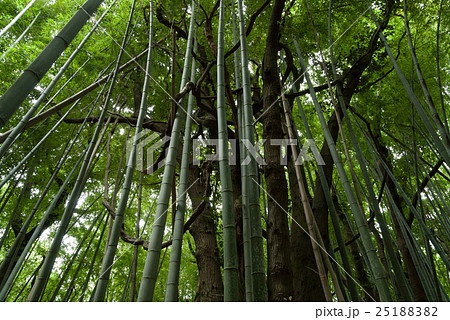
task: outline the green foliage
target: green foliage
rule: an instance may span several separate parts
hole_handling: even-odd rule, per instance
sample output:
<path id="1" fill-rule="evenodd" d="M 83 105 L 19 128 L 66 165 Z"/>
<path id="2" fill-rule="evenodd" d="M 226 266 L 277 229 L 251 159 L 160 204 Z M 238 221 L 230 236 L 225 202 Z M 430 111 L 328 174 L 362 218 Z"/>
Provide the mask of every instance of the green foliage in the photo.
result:
<path id="1" fill-rule="evenodd" d="M 394 244 L 399 236 L 392 202 L 383 183 L 384 169 L 373 145 L 387 151 L 385 158 L 398 184 L 410 201 L 441 156 L 397 75 L 382 43 L 378 40 L 348 104 L 350 117 L 375 193 L 381 192 L 380 208 Z M 97 222 L 98 233 L 89 233 L 75 258 L 74 253 L 97 218 L 106 212 L 103 203 L 105 170 L 109 161 L 108 200 L 117 207 L 128 157 L 122 153 L 134 132 L 138 94 L 144 78 L 145 55 L 120 73 L 110 101 L 109 123 L 93 157 L 86 184 L 41 301 L 50 300 L 71 258 L 75 259 L 55 300 L 63 301 L 77 268 L 81 265 L 69 301 L 89 301 L 100 273 L 108 228 L 100 241 L 100 234 L 107 221 Z M 107 83 L 85 95 L 68 117 L 31 157 L 0 190 L 0 238 L 5 237 L 0 252 L 0 262 L 5 260 L 21 227 L 35 206 L 58 162 L 92 107 L 92 114 L 31 221 L 26 237 L 31 235 L 65 179 L 91 140 L 106 96 Z M 440 1 L 408 1 L 408 16 L 417 57 L 439 115 L 445 125 L 444 111 L 449 115 L 450 39 L 446 36 L 449 32 L 450 6 L 444 1 L 440 12 Z M 0 39 L 0 54 L 6 53 L 0 64 L 0 96 L 4 93 L 69 20 L 79 7 L 72 0 L 45 1 L 39 0 Z M 118 55 L 132 0 L 122 0 L 117 3 L 73 62 L 36 114 L 50 109 L 111 72 Z M 154 47 L 147 115 L 143 127 L 161 126 L 160 135 L 164 135 L 165 125 L 172 109 L 172 82 L 179 91 L 187 41 L 179 34 L 173 47 L 172 30 L 155 17 Z M 332 1 L 331 26 L 334 40 L 333 48 L 337 71 L 344 87 L 348 85 L 351 70 L 366 54 L 375 29 L 365 1 Z M 298 38 L 314 87 L 327 83 L 307 6 L 304 1 L 287 1 L 281 27 L 280 42 L 290 48 L 299 77 L 303 72 L 294 49 L 294 38 Z M 417 209 L 444 254 L 450 255 L 449 195 L 445 192 L 450 184 L 448 164 L 443 164 L 418 196 Z M 28 256 L 7 297 L 7 301 L 25 301 L 55 234 L 69 195 L 75 183 L 75 175 Z M 271 8 L 270 4 L 257 18 L 247 41 L 257 136 L 262 137 L 261 106 L 256 103 L 263 97 L 261 76 Z M 415 71 L 405 33 L 403 6 L 395 4 L 384 34 L 402 71 L 428 113 L 427 103 Z M 0 161 L 1 181 L 16 166 L 57 122 L 66 111 L 67 106 L 24 131 Z M 57 61 L 2 130 L 3 137 L 19 122 L 112 1 L 107 0 Z M 129 278 L 134 246 L 120 239 L 109 283 L 106 301 L 130 300 Z M 195 261 L 196 246 L 193 236 L 187 231 L 184 235 L 179 286 L 179 301 L 195 301 L 200 273 Z M 194 119 L 203 126 L 193 128 L 196 137 L 217 138 L 209 108 L 215 112 L 217 89 L 215 64 L 196 93 L 205 97 L 200 100 L 206 106 L 194 112 Z M 143 190 L 140 221 L 141 239 L 149 240 L 164 169 L 143 176 Z M 336 148 L 344 170 L 350 178 L 350 161 L 355 170 L 356 184 L 362 195 L 362 213 L 369 221 L 373 213 L 369 193 L 354 146 L 350 143 L 348 123 L 344 120 L 342 130 L 349 147 L 350 160 L 345 157 L 342 137 L 337 137 Z M 437 278 L 446 294 L 441 298 L 447 301 L 450 288 L 445 258 L 437 253 L 434 242 L 431 257 L 426 251 L 428 235 L 415 217 L 408 228 L 416 241 L 409 244 L 416 247 L 418 258 L 434 262 Z M 136 14 L 132 22 L 132 34 L 121 64 L 146 50 L 148 37 L 148 1 L 137 1 Z M 309 1 L 321 47 L 324 52 L 326 74 L 332 78 L 328 33 L 328 1 Z M 217 1 L 202 1 L 198 12 L 198 42 L 203 51 L 198 52 L 197 80 L 215 57 L 204 34 L 205 12 L 210 13 Z M 222 199 L 217 165 L 211 175 L 211 215 L 215 223 L 220 263 L 223 273 Z M 164 19 L 187 32 L 191 9 L 185 1 L 154 2 Z M 134 238 L 138 206 L 139 172 L 134 172 L 130 196 L 124 215 L 124 231 Z M 315 143 L 320 148 L 327 143 L 310 94 L 300 96 Z M 331 192 L 351 229 L 357 234 L 353 212 L 346 200 L 341 177 L 333 171 Z M 0 29 L 4 28 L 27 4 L 28 0 L 0 0 Z M 162 251 L 153 301 L 163 301 L 170 254 L 170 246 Z M 333 116 L 335 109 L 328 90 L 318 90 L 317 99 L 326 121 Z M 230 2 L 225 7 L 224 41 L 225 53 L 233 47 Z M 291 98 L 293 117 L 302 143 L 307 136 L 297 107 Z M 265 1 L 246 1 L 245 13 L 246 23 Z M 137 291 L 140 284 L 146 252 L 140 245 L 138 254 Z M 307 187 L 313 197 L 316 191 L 317 165 L 310 162 L 311 178 Z M 372 6 L 380 22 L 385 11 L 385 1 L 372 1 Z M 231 89 L 236 90 L 232 66 L 234 61 L 232 55 L 226 59 Z M 212 39 L 217 45 L 218 19 L 217 13 L 212 16 Z M 225 112 L 229 130 L 236 130 L 231 108 Z M 402 197 L 400 208 L 407 219 L 413 210 Z M 19 43 L 12 45 L 38 13 L 38 18 Z M 397 282 L 390 277 L 389 288 L 394 297 L 398 298 Z M 281 89 L 290 96 L 292 81 L 288 79 Z M 438 20 L 440 19 L 440 49 L 435 45 Z M 163 242 L 171 239 L 171 225 L 164 231 Z M 336 235 L 330 230 L 330 246 L 337 247 Z M 212 150 L 202 147 L 201 163 Z M 106 142 L 111 133 L 111 154 L 107 155 Z M 27 182 L 29 190 L 19 203 L 19 197 Z M 54 99 L 50 100 L 74 74 L 75 76 Z M 290 194 L 289 213 L 296 209 Z M 304 80 L 299 86 L 299 92 L 308 90 Z M 84 283 L 89 274 L 87 290 L 81 298 Z M 187 204 L 187 218 L 196 209 Z M 162 147 L 153 152 L 153 159 L 159 157 Z M 433 281 L 431 272 L 425 271 L 428 281 Z M 377 236 L 371 231 L 372 243 L 376 244 Z M 435 64 L 439 49 L 440 69 Z M 266 240 L 264 240 L 265 263 L 267 263 Z M 438 85 L 437 72 L 441 78 L 442 88 Z M 9 221 L 17 206 L 17 216 Z M 26 181 L 28 168 L 34 168 Z M 406 269 L 403 255 L 400 266 Z M 297 226 L 290 221 L 290 231 Z M 262 220 L 265 231 L 270 227 Z M 377 221 L 374 229 L 381 232 Z M 287 55 L 282 49 L 279 57 Z M 171 208 L 167 220 L 171 222 Z M 334 229 L 328 219 L 329 230 Z M 339 263 L 343 259 L 336 253 Z M 86 249 L 85 259 L 80 258 Z"/>

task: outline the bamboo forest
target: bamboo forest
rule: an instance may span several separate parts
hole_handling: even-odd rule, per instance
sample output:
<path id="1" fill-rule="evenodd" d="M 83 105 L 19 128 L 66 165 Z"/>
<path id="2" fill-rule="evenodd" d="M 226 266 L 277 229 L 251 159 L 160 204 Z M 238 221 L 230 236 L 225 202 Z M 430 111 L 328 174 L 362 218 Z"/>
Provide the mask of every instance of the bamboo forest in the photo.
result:
<path id="1" fill-rule="evenodd" d="M 0 0 L 0 301 L 84 302 L 117 301 L 204 301 L 437 302 L 450 302 L 450 134 L 448 116 L 450 109 L 450 2 L 439 0 Z"/>

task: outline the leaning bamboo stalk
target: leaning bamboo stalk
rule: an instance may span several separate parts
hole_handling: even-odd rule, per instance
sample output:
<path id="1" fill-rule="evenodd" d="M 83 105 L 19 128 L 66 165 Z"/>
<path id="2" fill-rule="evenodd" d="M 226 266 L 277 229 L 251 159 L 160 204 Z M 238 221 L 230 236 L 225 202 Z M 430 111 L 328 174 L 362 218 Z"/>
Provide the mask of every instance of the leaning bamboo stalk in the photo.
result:
<path id="1" fill-rule="evenodd" d="M 352 143 L 355 150 L 360 169 L 367 189 L 369 206 L 373 210 L 376 219 L 380 227 L 383 238 L 382 239 L 393 269 L 395 273 L 398 284 L 399 290 L 404 299 L 408 301 L 412 300 L 412 294 L 403 270 L 393 246 L 392 239 L 387 223 L 382 214 L 370 179 L 367 170 L 367 165 L 357 139 L 350 119 L 348 115 L 347 109 L 343 100 L 341 88 L 338 86 L 337 88 L 339 103 L 344 115 Z M 332 64 L 334 66 L 333 61 Z"/>
<path id="2" fill-rule="evenodd" d="M 83 155 L 82 155 L 72 169 L 61 186 L 59 190 L 53 199 L 50 205 L 44 214 L 25 247 L 20 256 L 14 267 L 10 273 L 7 280 L 0 293 L 0 301 L 5 301 L 8 292 L 12 285 L 15 278 L 18 273 L 20 268 L 23 264 L 27 255 L 35 241 L 36 241 L 42 232 L 44 227 L 45 223 L 55 207 L 61 196 L 68 184 L 71 180 L 78 167 L 81 162 Z"/>
<path id="3" fill-rule="evenodd" d="M 413 91 L 396 60 L 384 35 L 380 29 L 379 36 L 383 43 L 387 53 L 396 72 L 411 101 L 414 105 L 434 144 L 438 150 L 440 155 L 442 156 L 448 165 L 450 165 L 450 146 L 447 140 L 444 140 L 445 143 L 442 142 L 438 135 L 425 110 L 425 109 Z M 369 10 L 372 16 L 372 18 L 377 28 L 379 29 L 379 24 L 375 15 L 370 5 Z M 445 136 L 441 137 L 445 138 Z"/>
<path id="4" fill-rule="evenodd" d="M 314 225 L 313 219 L 314 219 L 313 213 L 307 196 L 305 187 L 303 183 L 303 177 L 299 167 L 296 163 L 294 166 L 296 174 L 298 186 L 300 192 L 302 205 L 304 209 L 308 230 L 308 234 L 311 239 L 311 243 L 316 264 L 318 269 L 319 277 L 321 282 L 324 295 L 327 302 L 332 302 L 331 290 L 328 283 L 328 279 L 324 263 L 324 261 L 327 257 L 321 255 L 318 239 L 320 235 Z M 294 136 L 288 110 L 287 103 L 282 93 L 282 103 L 288 132 L 290 139 L 294 139 Z M 294 161 L 297 161 L 298 157 L 298 153 L 295 145 L 291 145 L 292 153 Z M 344 302 L 344 299 L 340 295 L 339 300 Z M 323 246 L 321 250 L 326 250 Z M 331 273 L 334 270 L 330 269 Z"/>
<path id="5" fill-rule="evenodd" d="M 138 301 L 152 301 L 158 273 L 158 269 L 165 226 L 170 195 L 177 162 L 177 154 L 180 138 L 180 131 L 184 120 L 183 98 L 177 102 L 177 108 L 175 118 L 173 122 L 171 137 L 165 164 L 163 178 L 159 195 L 152 232 L 150 237 L 149 246 L 145 263 L 140 287 L 138 297 Z M 180 89 L 184 89 L 189 80 L 189 68 L 192 57 L 193 39 L 195 20 L 195 10 L 191 14 L 191 18 L 187 45 L 185 54 L 184 65 Z M 194 0 L 192 7 L 195 5 Z"/>
<path id="6" fill-rule="evenodd" d="M 82 191 L 85 185 L 90 162 L 93 152 L 96 147 L 95 142 L 98 138 L 102 129 L 103 125 L 110 102 L 112 93 L 115 86 L 121 60 L 125 46 L 126 37 L 124 37 L 123 44 L 119 53 L 111 78 L 111 82 L 105 98 L 105 102 L 92 138 L 86 151 L 84 160 L 76 181 L 69 198 L 67 205 L 65 209 L 58 229 L 42 268 L 33 288 L 26 301 L 38 301 L 46 285 L 61 245 L 61 243 Z"/>
<path id="7" fill-rule="evenodd" d="M 25 125 L 22 131 L 27 129 L 44 120 L 86 95 L 97 88 L 101 85 L 109 81 L 113 74 L 113 72 L 103 77 L 103 71 L 94 82 L 87 87 L 83 89 L 47 110 L 40 113 L 34 117 L 29 120 Z M 133 57 L 127 62 L 120 66 L 119 71 L 120 72 L 124 70 L 134 63 L 143 56 L 147 53 L 148 49 L 144 50 L 144 51 Z M 13 129 L 12 129 L 5 132 L 0 135 L 0 143 L 4 141 L 11 134 Z M 105 70 L 109 69 L 109 65 Z"/>
<path id="8" fill-rule="evenodd" d="M 338 104 L 341 108 L 343 113 L 346 118 L 351 139 L 357 154 L 357 158 L 369 193 L 369 203 L 371 203 L 383 235 L 383 241 L 386 245 L 388 253 L 397 276 L 398 281 L 401 294 L 407 299 L 411 299 L 411 294 L 404 273 L 392 248 L 391 237 L 384 219 L 382 216 L 378 206 L 372 186 L 372 184 L 368 176 L 364 159 L 357 140 L 354 134 L 351 123 L 348 117 L 346 108 L 340 84 L 336 85 L 337 96 L 339 105 L 335 100 L 331 87 L 331 82 L 327 73 L 322 64 L 322 68 L 326 77 L 330 96 L 335 107 L 335 112 L 340 130 L 346 156 L 354 186 L 355 186 L 355 191 L 361 211 L 363 213 L 362 201 L 358 186 L 356 175 L 352 164 L 342 126 L 341 118 L 337 109 Z M 329 19 L 328 24 L 330 51 L 331 65 L 334 78 L 337 79 L 337 73 L 334 60 L 333 47 L 333 42 L 331 28 L 331 0 L 329 1 Z M 316 41 L 318 45 L 322 62 L 324 62 L 324 58 L 317 32 L 315 26 L 314 27 Z M 313 20 L 311 12 L 308 5 L 308 10 L 312 20 Z"/>
<path id="9" fill-rule="evenodd" d="M 21 34 L 10 46 L 0 57 L 0 63 L 4 58 L 10 51 L 13 48 L 18 44 L 27 33 L 28 31 L 34 24 L 38 18 L 40 16 L 41 12 L 39 12 L 32 21 Z"/>
<path id="10" fill-rule="evenodd" d="M 103 226 L 102 232 L 98 240 L 96 248 L 92 259 L 89 268 L 86 278 L 83 285 L 80 296 L 78 299 L 79 302 L 83 302 L 83 299 L 89 283 L 91 275 L 92 275 L 97 256 L 101 246 L 103 237 L 107 226 L 108 224 L 108 219 L 106 219 Z"/>
<path id="11" fill-rule="evenodd" d="M 439 254 L 443 263 L 445 264 L 448 269 L 450 269 L 450 260 L 440 244 L 432 232 L 427 226 L 408 196 L 397 180 L 394 176 L 388 165 L 383 161 L 381 155 L 377 151 L 374 145 L 371 143 L 369 138 L 366 133 L 362 130 L 360 125 L 358 121 L 356 121 L 361 130 L 365 137 L 367 144 L 370 148 L 369 149 L 375 156 L 376 154 L 376 159 L 379 159 L 380 164 L 387 174 L 392 180 L 398 190 L 400 195 L 403 199 L 421 228 L 425 233 L 432 243 L 436 250 Z"/>
<path id="12" fill-rule="evenodd" d="M 59 171 L 67 159 L 72 149 L 76 144 L 79 136 L 86 125 L 87 121 L 85 120 L 80 126 L 77 132 L 73 137 L 72 142 L 67 142 L 67 147 L 60 158 L 54 170 L 45 187 L 41 193 L 39 198 L 32 209 L 30 214 L 30 218 L 24 223 L 16 238 L 19 238 L 20 236 L 25 234 L 28 228 L 31 221 L 38 209 L 47 194 Z M 86 118 L 91 114 L 94 108 L 92 107 L 88 113 Z"/>
<path id="13" fill-rule="evenodd" d="M 30 175 L 29 170 L 31 168 L 28 168 L 28 172 L 21 191 L 19 197 L 17 198 L 15 207 L 13 211 L 9 216 L 8 224 L 6 225 L 5 229 L 2 230 L 3 234 L 1 239 L 0 242 L 0 250 L 1 250 L 10 230 L 13 223 L 16 217 L 15 217 L 18 211 L 20 202 L 22 201 Z M 10 197 L 14 192 L 17 185 L 20 180 L 20 177 L 15 184 L 14 182 L 14 186 L 2 207 L 2 210 L 7 203 Z M 8 185 L 11 186 L 12 184 Z M 3 210 L 0 211 L 3 212 Z"/>
<path id="14" fill-rule="evenodd" d="M 63 284 L 63 283 L 67 282 L 68 275 L 71 268 L 77 258 L 79 253 L 83 247 L 84 243 L 88 238 L 98 221 L 100 221 L 99 225 L 96 229 L 87 246 L 81 258 L 78 263 L 77 269 L 73 275 L 64 297 L 61 301 L 68 301 L 68 295 L 70 292 L 77 277 L 79 271 L 83 265 L 82 260 L 83 262 L 92 242 L 95 237 L 97 232 L 100 228 L 102 218 L 107 213 L 103 213 L 103 215 L 98 215 L 94 220 L 78 245 L 70 260 L 65 267 L 66 267 L 62 275 L 59 277 L 60 279 L 49 301 L 53 302 L 56 298 Z"/>
<path id="15" fill-rule="evenodd" d="M 75 144 L 78 135 L 76 135 L 72 142 L 68 142 L 65 149 L 56 166 L 56 167 L 48 181 L 45 187 L 41 193 L 38 199 L 27 218 L 20 229 L 15 238 L 13 244 L 9 250 L 3 262 L 0 266 L 0 270 L 4 269 L 3 263 L 8 260 L 7 257 L 19 247 L 22 246 L 23 239 L 24 239 L 27 231 L 38 209 L 42 203 L 46 196 L 58 173 L 62 166 L 65 162 L 72 148 Z M 2 247 L 3 239 L 0 242 L 0 248 Z M 81 133 L 81 127 L 78 133 Z M 5 232 L 5 236 L 8 234 Z"/>
<path id="16" fill-rule="evenodd" d="M 353 301 L 360 301 L 356 286 L 357 283 L 353 275 L 352 268 L 347 252 L 338 217 L 330 192 L 330 188 L 323 169 L 322 166 L 317 166 L 317 170 L 322 187 L 329 210 L 332 223 L 339 249 L 342 261 L 344 271 L 347 277 L 350 278 L 347 282 L 348 287 Z M 295 97 L 306 133 L 307 138 L 313 140 L 313 137 L 307 120 L 306 115 L 299 97 Z M 295 122 L 292 121 L 292 125 L 294 126 L 293 131 L 295 139 L 299 140 L 295 126 Z M 292 86 L 293 92 L 297 92 L 295 86 Z M 299 49 L 296 41 L 294 41 L 297 50 Z M 313 181 L 311 176 L 309 181 Z"/>
<path id="17" fill-rule="evenodd" d="M 186 207 L 186 193 L 189 186 L 188 185 L 189 158 L 192 147 L 191 135 L 192 127 L 192 117 L 191 119 L 194 103 L 194 96 L 192 92 L 189 93 L 187 112 L 187 117 L 185 125 L 183 147 L 179 182 L 178 197 L 176 203 L 176 209 L 174 223 L 171 253 L 169 263 L 169 267 L 166 285 L 165 301 L 177 301 L 178 297 L 178 293 L 179 277 L 182 252 L 182 245 L 184 230 L 184 222 Z M 194 59 L 192 62 L 190 80 L 191 82 L 195 82 L 196 70 L 196 64 Z M 197 52 L 197 41 L 194 42 L 194 52 Z M 195 7 L 190 9 L 194 11 Z"/>
<path id="18" fill-rule="evenodd" d="M 146 75 L 143 95 L 134 138 L 133 142 L 133 146 L 129 156 L 126 175 L 119 203 L 115 217 L 111 234 L 101 268 L 100 275 L 97 283 L 97 287 L 95 292 L 94 301 L 103 301 L 105 297 L 106 291 L 110 276 L 113 262 L 117 248 L 124 217 L 125 210 L 127 205 L 129 193 L 131 188 L 132 180 L 136 162 L 136 147 L 139 139 L 139 135 L 142 129 L 142 124 L 145 117 L 147 108 L 146 109 L 147 88 L 150 75 L 151 55 L 152 51 L 151 49 L 152 33 L 149 33 L 149 49 L 147 59 Z M 122 43 L 122 49 L 126 46 L 127 40 L 129 36 L 131 24 L 135 8 L 136 0 L 134 0 L 131 7 L 125 32 Z M 124 50 L 121 50 L 116 67 L 120 66 L 120 60 Z"/>
<path id="19" fill-rule="evenodd" d="M 139 246 L 135 244 L 133 255 L 131 269 L 131 277 L 130 296 L 129 301 L 134 303 L 136 292 L 137 274 L 138 262 L 139 250 Z M 138 191 L 138 204 L 136 216 L 135 236 L 138 240 L 140 237 L 140 226 L 142 206 L 142 199 L 143 183 L 144 173 L 140 171 L 140 177 Z M 142 162 L 144 158 L 143 151 L 142 154 Z"/>
<path id="20" fill-rule="evenodd" d="M 11 134 L 7 135 L 5 140 L 2 144 L 0 148 L 0 165 L 12 154 L 16 151 L 25 140 L 22 140 L 20 144 L 15 149 L 10 151 L 8 156 L 4 156 L 10 149 L 12 145 L 16 143 L 24 129 L 26 123 L 50 91 L 45 90 L 44 92 L 38 99 L 33 106 L 27 113 L 20 121 L 18 125 L 12 129 Z M 78 73 L 87 63 L 90 59 L 89 57 L 78 69 L 63 85 L 58 91 L 47 103 L 47 105 L 53 101 L 53 100 L 66 86 Z M 44 123 L 42 123 L 35 128 L 39 128 Z M 33 131 L 29 136 L 30 136 L 35 132 Z"/>
<path id="21" fill-rule="evenodd" d="M 6 181 L 7 183 L 21 167 L 42 145 L 46 140 L 58 127 L 64 120 L 73 109 L 77 106 L 80 101 L 79 99 L 77 102 L 72 105 L 72 106 L 58 121 L 44 136 L 32 149 L 32 150 L 28 152 L 26 156 L 22 158 L 22 159 L 15 167 L 10 170 L 8 174 L 0 183 L 0 188 L 5 185 Z"/>
<path id="22" fill-rule="evenodd" d="M 14 221 L 17 221 L 17 216 L 21 210 L 20 210 L 23 206 L 23 202 L 24 198 L 28 198 L 31 187 L 30 183 L 30 179 L 34 171 L 35 164 L 36 159 L 29 161 L 26 176 L 23 182 L 23 186 L 16 200 L 14 208 L 11 213 L 7 224 L 3 232 L 3 236 L 0 242 L 0 248 L 1 248 L 9 233 L 13 225 Z M 7 254 L 5 258 L 2 262 L 0 266 L 0 272 L 4 273 L 4 270 L 11 269 L 11 264 L 7 267 L 6 263 L 9 259 L 8 258 L 15 255 L 16 251 L 20 245 L 21 241 L 21 237 L 16 235 L 13 245 L 9 249 Z M 1 285 L 0 283 L 0 288 L 2 287 L 6 277 L 3 277 Z M 31 220 L 29 215 L 27 220 Z M 6 275 L 9 273 L 6 271 Z"/>
<path id="23" fill-rule="evenodd" d="M 354 215 L 357 226 L 361 236 L 362 241 L 368 256 L 371 267 L 375 277 L 374 281 L 375 281 L 377 287 L 382 301 L 391 301 L 391 295 L 384 271 L 373 244 L 365 217 L 358 204 L 342 163 L 337 152 L 336 147 L 319 104 L 308 72 L 305 71 L 305 75 L 319 121 L 324 132 L 326 143 L 328 144 L 333 160 L 335 164 L 351 209 Z M 299 54 L 299 59 L 303 70 L 307 70 L 305 63 L 301 54 Z"/>
<path id="24" fill-rule="evenodd" d="M 263 242 L 259 198 L 257 181 L 258 177 L 258 172 L 256 160 L 250 155 L 248 155 L 249 162 L 246 168 L 246 175 L 248 199 L 248 206 L 250 230 L 252 267 L 252 275 L 253 295 L 254 301 L 267 301 L 267 288 L 266 281 Z M 238 0 L 238 11 L 239 23 L 241 63 L 242 76 L 243 98 L 244 121 L 245 141 L 253 145 L 255 141 L 255 137 L 253 123 L 253 117 L 250 76 L 248 64 L 248 54 L 246 34 L 242 0 Z"/>
<path id="25" fill-rule="evenodd" d="M 447 132 L 450 132 L 445 107 L 444 99 L 443 94 L 443 90 L 441 78 L 440 55 L 440 28 L 442 17 L 442 9 L 444 1 L 442 0 L 441 0 L 440 5 L 438 17 L 438 20 L 436 32 L 436 59 L 437 75 L 437 79 L 439 91 L 440 104 L 441 104 L 442 111 L 445 127 Z"/>
<path id="26" fill-rule="evenodd" d="M 411 54 L 416 72 L 430 111 L 433 120 L 439 132 L 444 143 L 448 151 L 450 148 L 450 136 L 448 131 L 445 127 L 437 111 L 421 69 L 416 53 L 414 45 L 412 40 L 407 13 L 407 1 L 403 1 L 404 5 L 404 18 L 406 34 L 407 34 L 408 44 L 410 48 Z"/>
<path id="27" fill-rule="evenodd" d="M 22 74 L 11 86 L 0 99 L 0 128 L 4 126 L 38 83 L 42 79 L 53 64 L 72 41 L 88 20 L 103 2 L 103 0 L 87 0 L 61 31 L 54 38 L 32 63 L 28 67 Z"/>
<path id="28" fill-rule="evenodd" d="M 19 12 L 8 25 L 5 26 L 0 32 L 0 37 L 2 37 L 26 12 L 36 1 L 37 0 L 33 0 L 29 2 L 26 7 Z"/>
<path id="29" fill-rule="evenodd" d="M 8 136 L 0 148 L 0 159 L 5 154 L 7 150 L 16 138 L 23 130 L 25 126 L 42 103 L 47 97 L 55 86 L 59 80 L 64 74 L 71 64 L 77 55 L 81 50 L 85 44 L 90 38 L 111 8 L 113 7 L 118 0 L 115 0 L 105 11 L 101 16 L 96 23 L 89 32 L 80 43 L 67 60 L 58 72 L 44 91 L 33 105 Z M 67 81 L 63 87 L 72 79 L 73 79 L 75 74 L 77 74 L 80 69 L 87 63 L 88 59 L 77 71 L 76 73 L 70 77 L 69 81 Z M 61 91 L 60 89 L 58 93 Z"/>

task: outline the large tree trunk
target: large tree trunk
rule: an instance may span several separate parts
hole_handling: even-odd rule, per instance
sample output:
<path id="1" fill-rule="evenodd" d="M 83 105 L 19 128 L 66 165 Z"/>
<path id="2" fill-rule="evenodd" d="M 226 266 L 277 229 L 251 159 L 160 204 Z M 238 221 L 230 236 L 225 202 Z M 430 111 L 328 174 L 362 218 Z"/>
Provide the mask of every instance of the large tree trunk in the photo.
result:
<path id="1" fill-rule="evenodd" d="M 280 78 L 277 64 L 279 47 L 278 43 L 279 37 L 279 25 L 284 6 L 284 0 L 275 0 L 270 19 L 263 65 L 263 108 L 265 112 L 263 120 L 263 138 L 267 139 L 264 145 L 264 156 L 267 164 L 264 168 L 267 186 L 268 200 L 267 246 L 268 254 L 268 271 L 267 282 L 269 301 L 284 301 L 289 300 L 293 293 L 292 280 L 292 273 L 290 261 L 290 240 L 287 214 L 288 194 L 284 169 L 280 162 L 280 146 L 271 146 L 270 139 L 283 139 L 282 122 L 282 110 L 278 102 L 280 94 Z"/>
<path id="2" fill-rule="evenodd" d="M 196 247 L 195 254 L 198 270 L 198 282 L 197 293 L 195 301 L 200 301 L 219 302 L 224 300 L 224 290 L 221 273 L 219 253 L 217 244 L 215 223 L 211 215 L 211 208 L 209 202 L 204 208 L 201 214 L 195 221 L 189 229 L 194 239 Z M 210 169 L 205 166 L 203 170 L 196 166 L 191 165 L 188 179 L 190 187 L 187 191 L 192 202 L 193 208 L 197 208 L 203 200 L 207 200 L 211 193 L 209 182 Z M 201 179 L 196 181 L 199 177 Z"/>

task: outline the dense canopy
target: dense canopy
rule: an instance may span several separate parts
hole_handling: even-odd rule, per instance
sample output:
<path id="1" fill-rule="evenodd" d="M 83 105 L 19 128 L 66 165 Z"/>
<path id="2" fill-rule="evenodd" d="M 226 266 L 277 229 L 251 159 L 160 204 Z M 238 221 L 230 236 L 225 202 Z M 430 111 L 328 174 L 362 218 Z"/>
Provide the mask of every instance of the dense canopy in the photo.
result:
<path id="1" fill-rule="evenodd" d="M 0 0 L 0 301 L 450 301 L 450 133 L 448 124 L 450 57 L 450 3 L 442 0 L 314 0 L 195 0 L 191 1 L 113 0 Z"/>

